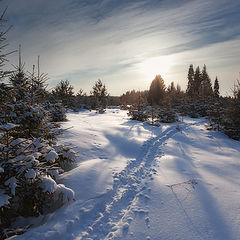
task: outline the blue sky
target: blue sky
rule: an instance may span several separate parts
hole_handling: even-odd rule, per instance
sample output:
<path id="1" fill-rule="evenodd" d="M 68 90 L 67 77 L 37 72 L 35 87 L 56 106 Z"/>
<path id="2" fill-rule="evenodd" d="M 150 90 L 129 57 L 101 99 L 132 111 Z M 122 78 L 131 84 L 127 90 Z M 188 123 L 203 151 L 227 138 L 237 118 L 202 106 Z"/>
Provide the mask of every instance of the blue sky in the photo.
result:
<path id="1" fill-rule="evenodd" d="M 84 1 L 76 0 L 6 0 L 0 4 L 9 6 L 6 16 L 8 23 L 14 26 L 8 34 L 9 50 L 17 49 L 18 45 L 22 44 L 23 59 L 26 63 L 26 67 L 30 69 L 32 64 L 36 63 L 37 56 L 41 55 L 41 69 L 49 75 L 49 87 L 55 86 L 62 79 L 68 79 L 77 91 L 81 88 L 88 93 L 95 81 L 99 78 L 103 80 L 112 95 L 119 95 L 130 89 L 143 90 L 148 89 L 152 79 L 157 74 L 161 74 L 167 86 L 172 80 L 181 85 L 185 90 L 187 82 L 186 78 L 189 64 L 193 63 L 194 67 L 206 65 L 213 82 L 217 74 L 219 79 L 221 94 L 230 95 L 234 81 L 239 78 L 240 66 L 240 0 L 234 0 L 145 0 L 140 1 L 101 0 Z M 8 57 L 11 63 L 17 63 L 17 54 Z"/>

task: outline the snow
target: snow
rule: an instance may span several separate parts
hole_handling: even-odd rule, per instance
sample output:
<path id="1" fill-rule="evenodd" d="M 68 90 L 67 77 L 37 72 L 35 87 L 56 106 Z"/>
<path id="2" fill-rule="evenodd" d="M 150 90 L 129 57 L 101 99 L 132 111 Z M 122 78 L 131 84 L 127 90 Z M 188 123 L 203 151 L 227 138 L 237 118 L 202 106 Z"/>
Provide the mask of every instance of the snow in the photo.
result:
<path id="1" fill-rule="evenodd" d="M 55 181 L 49 176 L 42 176 L 41 178 L 41 182 L 40 186 L 43 190 L 43 192 L 47 192 L 52 193 L 56 191 L 57 189 L 57 185 Z"/>
<path id="2" fill-rule="evenodd" d="M 58 160 L 58 154 L 53 150 L 51 150 L 45 157 L 46 161 L 49 162 L 54 163 L 57 158 Z"/>
<path id="3" fill-rule="evenodd" d="M 35 139 L 33 143 L 34 143 L 34 146 L 38 149 L 42 147 L 43 146 L 41 142 L 41 138 L 37 138 L 39 139 Z"/>
<path id="4" fill-rule="evenodd" d="M 25 159 L 26 160 L 25 165 L 27 168 L 32 168 L 33 166 L 37 166 L 39 165 L 39 161 L 37 160 L 36 160 L 35 156 L 39 157 L 38 156 L 37 152 L 36 154 L 35 152 L 34 154 L 26 156 Z"/>
<path id="5" fill-rule="evenodd" d="M 68 114 L 68 122 L 63 123 L 63 128 L 74 127 L 64 132 L 60 142 L 76 145 L 79 155 L 76 168 L 61 175 L 59 179 L 61 184 L 57 185 L 50 177 L 44 177 L 42 186 L 44 191 L 55 192 L 67 191 L 63 200 L 76 199 L 55 212 L 45 216 L 42 225 L 30 229 L 24 234 L 14 239 L 112 239 L 137 240 L 150 239 L 157 240 L 161 239 L 222 240 L 229 240 L 240 239 L 240 201 L 240 174 L 240 142 L 235 141 L 218 132 L 207 131 L 205 126 L 208 122 L 204 119 L 193 119 L 185 117 L 181 123 L 163 124 L 159 127 L 154 127 L 144 123 L 129 120 L 127 112 L 117 109 L 112 109 L 103 114 L 86 111 Z M 75 194 L 69 189 L 64 186 L 74 189 Z"/>
<path id="6" fill-rule="evenodd" d="M 56 184 L 56 182 L 49 176 L 42 176 L 41 179 L 40 187 L 44 190 L 42 191 L 45 192 L 54 193 L 54 200 L 57 201 L 61 196 L 61 200 L 63 204 L 64 203 L 74 200 L 75 194 L 73 190 L 64 186 L 63 184 Z"/>
<path id="7" fill-rule="evenodd" d="M 11 146 L 14 147 L 20 144 L 20 143 L 24 143 L 23 142 L 27 140 L 22 138 L 21 138 L 17 138 L 19 139 L 16 139 L 11 142 Z"/>
<path id="8" fill-rule="evenodd" d="M 38 159 L 42 154 L 39 152 L 34 152 L 33 154 L 34 158 Z"/>
<path id="9" fill-rule="evenodd" d="M 68 152 L 64 151 L 62 151 L 62 153 L 63 157 L 73 160 L 75 160 L 76 159 L 75 152 L 71 149 L 70 148 Z"/>
<path id="10" fill-rule="evenodd" d="M 19 126 L 17 125 L 12 123 L 8 123 L 0 126 L 0 130 L 5 131 L 9 131 L 14 128 Z"/>
<path id="11" fill-rule="evenodd" d="M 33 169 L 29 169 L 25 174 L 25 177 L 29 179 L 34 179 L 36 177 L 36 173 Z"/>
<path id="12" fill-rule="evenodd" d="M 74 200 L 75 194 L 75 192 L 71 189 L 66 187 L 62 184 L 58 184 L 57 187 L 56 192 L 56 196 L 59 196 L 61 193 L 62 197 L 62 202 L 64 203 Z"/>
<path id="13" fill-rule="evenodd" d="M 15 195 L 15 189 L 17 186 L 17 181 L 15 177 L 13 177 L 9 178 L 7 181 L 6 180 L 4 184 L 7 186 L 9 186 L 11 190 L 11 194 L 14 195 Z"/>

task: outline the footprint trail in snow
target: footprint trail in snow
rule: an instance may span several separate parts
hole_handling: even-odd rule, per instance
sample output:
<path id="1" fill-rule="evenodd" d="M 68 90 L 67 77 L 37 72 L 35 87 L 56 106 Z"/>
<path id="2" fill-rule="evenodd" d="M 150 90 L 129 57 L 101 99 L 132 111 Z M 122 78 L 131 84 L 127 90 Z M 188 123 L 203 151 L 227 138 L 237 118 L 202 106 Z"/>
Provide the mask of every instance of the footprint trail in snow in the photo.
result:
<path id="1" fill-rule="evenodd" d="M 86 231 L 83 231 L 78 237 L 78 239 L 113 239 L 128 233 L 129 225 L 134 217 L 137 215 L 142 215 L 145 219 L 146 226 L 150 228 L 150 221 L 148 214 L 147 203 L 149 199 L 149 194 L 151 190 L 147 186 L 148 182 L 153 179 L 153 174 L 157 173 L 154 168 L 156 158 L 161 156 L 163 153 L 161 149 L 162 145 L 177 132 L 176 126 L 172 126 L 161 133 L 161 135 L 153 138 L 145 142 L 142 148 L 140 155 L 136 159 L 129 161 L 125 169 L 119 173 L 115 174 L 113 187 L 110 199 L 105 204 L 104 211 L 100 213 L 98 217 L 87 227 Z M 146 208 L 140 208 L 135 205 L 140 201 L 146 204 Z"/>

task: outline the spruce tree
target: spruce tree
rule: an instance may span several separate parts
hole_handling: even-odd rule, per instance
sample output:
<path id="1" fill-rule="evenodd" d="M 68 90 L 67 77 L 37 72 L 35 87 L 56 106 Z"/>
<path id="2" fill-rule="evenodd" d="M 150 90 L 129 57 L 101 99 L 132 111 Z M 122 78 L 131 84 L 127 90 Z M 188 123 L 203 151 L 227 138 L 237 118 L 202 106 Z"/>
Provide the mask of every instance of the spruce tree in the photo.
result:
<path id="1" fill-rule="evenodd" d="M 198 66 L 195 71 L 194 77 L 193 92 L 195 97 L 199 97 L 200 92 L 201 80 L 202 82 L 201 74 L 199 66 Z"/>
<path id="2" fill-rule="evenodd" d="M 68 80 L 61 80 L 59 84 L 56 86 L 52 92 L 53 97 L 58 101 L 62 101 L 63 105 L 67 107 L 71 107 L 73 104 L 74 93 L 73 90 L 74 89 L 73 87 Z"/>
<path id="3" fill-rule="evenodd" d="M 174 82 L 170 82 L 172 83 L 168 86 L 167 91 L 169 93 L 175 93 L 176 91 L 176 86 L 175 88 Z"/>
<path id="4" fill-rule="evenodd" d="M 183 97 L 183 92 L 182 94 L 181 88 L 179 84 L 178 83 L 176 87 L 175 88 L 174 82 L 170 82 L 172 83 L 168 86 L 166 93 L 166 98 L 165 102 L 166 104 L 164 105 L 171 105 L 171 107 L 176 107 L 174 106 L 180 105 Z M 166 103 L 168 102 L 169 104 Z"/>
<path id="5" fill-rule="evenodd" d="M 15 98 L 16 101 L 19 102 L 23 100 L 29 100 L 31 96 L 31 91 L 30 87 L 31 87 L 29 79 L 24 71 L 24 64 L 22 63 L 21 54 L 21 45 L 19 45 L 19 59 L 18 66 L 15 66 L 16 71 L 13 72 L 10 77 L 10 83 L 11 83 Z"/>
<path id="6" fill-rule="evenodd" d="M 201 96 L 204 97 L 208 97 L 212 95 L 213 93 L 212 87 L 211 80 L 208 74 L 206 69 L 206 65 L 204 63 L 203 71 L 202 69 L 201 76 L 200 93 Z"/>
<path id="7" fill-rule="evenodd" d="M 165 89 L 166 89 L 163 78 L 159 75 L 156 75 L 156 76 L 152 82 L 150 86 L 149 92 L 148 95 L 148 101 L 150 105 L 162 105 L 165 97 Z"/>
<path id="8" fill-rule="evenodd" d="M 188 74 L 188 83 L 186 92 L 188 96 L 193 97 L 194 93 L 194 71 L 192 63 L 189 67 Z"/>
<path id="9" fill-rule="evenodd" d="M 92 94 L 93 100 L 92 107 L 95 108 L 99 108 L 100 112 L 104 109 L 106 108 L 108 96 L 109 96 L 107 92 L 106 86 L 102 82 L 99 78 L 98 81 L 97 80 L 92 88 L 91 96 Z"/>
<path id="10" fill-rule="evenodd" d="M 35 65 L 33 65 L 33 69 L 32 72 L 29 77 L 31 86 L 31 100 L 32 102 L 36 102 L 38 103 L 42 101 L 46 98 L 47 94 L 47 89 L 46 91 L 47 86 L 46 82 L 48 78 L 47 79 L 47 74 L 43 73 L 40 72 L 40 56 L 38 56 L 37 68 L 37 72 L 35 74 Z"/>
<path id="11" fill-rule="evenodd" d="M 219 82 L 217 76 L 214 83 L 214 94 L 215 98 L 219 98 Z"/>
<path id="12" fill-rule="evenodd" d="M 228 135 L 235 139 L 239 140 L 240 138 L 240 82 L 238 79 L 234 84 L 233 93 L 233 97 L 231 100 L 227 109 L 227 114 L 229 121 L 229 128 L 228 133 L 231 133 Z"/>

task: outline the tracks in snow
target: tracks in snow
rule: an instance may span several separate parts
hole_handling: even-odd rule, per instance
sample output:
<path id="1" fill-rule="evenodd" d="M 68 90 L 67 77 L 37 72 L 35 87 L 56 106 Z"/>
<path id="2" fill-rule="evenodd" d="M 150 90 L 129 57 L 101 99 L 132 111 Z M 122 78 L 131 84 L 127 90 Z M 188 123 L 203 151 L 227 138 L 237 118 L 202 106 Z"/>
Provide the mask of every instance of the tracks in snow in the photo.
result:
<path id="1" fill-rule="evenodd" d="M 151 190 L 147 188 L 146 183 L 152 179 L 152 175 L 157 171 L 154 168 L 155 159 L 162 156 L 161 146 L 170 138 L 178 132 L 175 125 L 163 131 L 159 136 L 152 138 L 144 143 L 140 155 L 136 159 L 129 161 L 125 169 L 119 173 L 114 175 L 114 181 L 113 188 L 101 202 L 101 203 L 93 208 L 102 211 L 94 218 L 90 217 L 90 219 L 95 219 L 91 222 L 88 222 L 88 226 L 86 226 L 86 230 L 79 235 L 77 239 L 112 239 L 128 231 L 128 227 L 131 220 L 130 216 L 135 213 L 148 215 L 148 210 L 136 208 L 134 202 L 136 202 L 137 198 L 148 199 L 147 192 Z M 149 218 L 145 217 L 145 221 L 148 226 L 149 223 Z"/>

